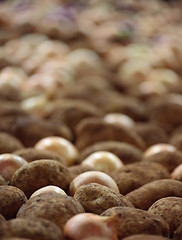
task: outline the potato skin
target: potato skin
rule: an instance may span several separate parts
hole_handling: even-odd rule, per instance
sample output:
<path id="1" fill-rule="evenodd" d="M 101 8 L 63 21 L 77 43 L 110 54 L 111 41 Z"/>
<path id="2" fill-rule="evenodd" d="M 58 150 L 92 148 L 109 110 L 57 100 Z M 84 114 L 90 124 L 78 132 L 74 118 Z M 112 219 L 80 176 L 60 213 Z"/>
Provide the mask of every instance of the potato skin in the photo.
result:
<path id="1" fill-rule="evenodd" d="M 54 185 L 59 187 L 63 189 L 63 190 L 67 190 L 68 187 L 71 180 L 71 176 L 67 167 L 64 165 L 56 161 L 52 160 L 36 160 L 38 161 L 31 162 L 20 168 L 15 172 L 12 178 L 12 185 L 17 187 L 23 190 L 28 198 L 32 195 L 33 191 L 34 192 L 40 188 L 49 185 Z"/>
<path id="2" fill-rule="evenodd" d="M 47 113 L 45 117 L 50 120 L 54 122 L 61 123 L 65 123 L 72 131 L 74 133 L 75 128 L 78 123 L 83 119 L 90 117 L 100 117 L 102 114 L 99 108 L 90 103 L 86 102 L 82 100 L 74 100 L 69 99 L 65 100 L 58 101 L 60 100 L 58 100 L 54 102 L 52 107 L 50 111 Z"/>
<path id="3" fill-rule="evenodd" d="M 173 236 L 176 229 L 179 227 L 180 223 L 182 223 L 182 198 L 178 197 L 168 197 L 160 199 L 153 204 L 148 210 L 149 213 L 155 214 L 162 217 L 169 225 L 170 227 L 170 236 Z"/>
<path id="4" fill-rule="evenodd" d="M 81 121 L 77 126 L 75 131 L 76 137 L 76 147 L 81 151 L 87 147 L 97 142 L 109 140 L 125 142 L 135 146 L 139 148 L 140 149 L 144 150 L 145 146 L 145 144 L 142 138 L 134 131 L 130 130 L 118 125 L 111 124 L 104 122 L 104 120 L 97 118 L 89 118 Z"/>
<path id="5" fill-rule="evenodd" d="M 156 125 L 157 124 L 147 123 L 139 123 L 135 125 L 135 129 L 137 133 L 141 136 L 144 141 L 145 141 L 146 145 L 147 148 L 152 145 L 159 143 L 167 143 L 168 141 L 168 136 L 166 132 L 163 128 Z"/>
<path id="6" fill-rule="evenodd" d="M 25 149 L 21 149 L 14 152 L 14 154 L 18 155 L 23 158 L 28 162 L 31 162 L 37 160 L 46 159 L 50 159 L 55 160 L 62 163 L 63 164 L 64 164 L 64 160 L 58 155 L 55 153 L 45 150 L 41 150 L 33 148 L 23 148 Z"/>
<path id="7" fill-rule="evenodd" d="M 7 153 L 12 153 L 12 152 L 22 148 L 24 147 L 22 143 L 17 139 L 13 136 L 9 134 L 4 132 L 0 132 L 0 154 Z"/>
<path id="8" fill-rule="evenodd" d="M 127 200 L 131 201 L 136 208 L 139 208 L 144 210 L 148 210 L 149 208 L 153 203 L 161 198 L 165 197 L 174 196 L 178 197 L 182 197 L 182 182 L 176 180 L 170 179 L 160 179 L 162 180 L 157 180 L 146 184 L 135 190 L 129 193 L 125 196 Z"/>
<path id="9" fill-rule="evenodd" d="M 118 186 L 121 194 L 125 195 L 126 194 L 142 186 L 147 183 L 160 179 L 170 178 L 170 175 L 168 171 L 161 165 L 157 163 L 156 163 L 137 162 L 132 164 L 126 165 L 121 169 L 119 169 L 110 173 L 110 176 L 114 179 Z"/>
<path id="10" fill-rule="evenodd" d="M 169 227 L 167 223 L 160 217 L 150 213 L 144 210 L 134 208 L 124 207 L 115 207 L 108 209 L 100 215 L 103 216 L 115 216 L 116 220 L 116 224 L 118 235 L 118 239 L 122 239 L 131 235 L 138 234 L 151 234 L 165 236 L 169 237 Z"/>
<path id="11" fill-rule="evenodd" d="M 158 235 L 142 234 L 135 234 L 137 235 L 133 235 L 122 239 L 123 240 L 166 240 L 170 238 L 166 238 Z"/>
<path id="12" fill-rule="evenodd" d="M 90 213 L 100 214 L 109 208 L 117 206 L 129 206 L 122 199 L 122 195 L 119 194 L 110 188 L 96 183 L 91 183 L 80 186 L 77 190 L 74 195 L 74 199 L 75 199 L 80 202 L 86 212 L 92 212 Z"/>
<path id="13" fill-rule="evenodd" d="M 10 219 L 15 217 L 19 209 L 22 205 L 22 204 L 26 202 L 27 198 L 23 191 L 22 190 L 18 188 L 13 186 L 3 185 L 4 186 L 0 186 L 0 212 L 6 219 Z"/>
<path id="14" fill-rule="evenodd" d="M 147 157 L 143 157 L 143 161 L 150 162 L 154 162 L 159 163 L 165 167 L 171 173 L 178 165 L 182 163 L 182 152 L 178 151 L 172 152 L 167 151 L 164 151 L 157 153 Z"/>
<path id="15" fill-rule="evenodd" d="M 26 147 L 32 147 L 41 139 L 45 137 L 52 136 L 59 136 L 67 139 L 71 141 L 72 140 L 72 136 L 71 132 L 69 128 L 63 124 L 62 125 L 54 123 L 50 121 L 38 118 L 31 116 L 19 116 L 15 118 L 14 117 L 12 123 L 14 127 L 11 134 L 21 141 L 24 145 Z"/>
<path id="16" fill-rule="evenodd" d="M 48 220 L 39 218 L 16 218 L 11 220 L 7 221 L 6 226 L 5 224 L 1 230 L 0 228 L 0 236 L 3 237 L 19 237 L 28 238 L 36 240 L 42 239 L 40 240 L 62 240 L 63 236 L 62 232 L 58 226 Z"/>
<path id="17" fill-rule="evenodd" d="M 63 195 L 56 193 L 46 193 L 44 194 L 38 195 L 28 200 L 27 201 L 19 210 L 17 214 L 17 218 L 23 218 L 21 217 L 26 218 L 37 217 L 49 220 L 54 223 L 63 230 L 64 224 L 73 216 L 80 213 L 84 213 L 85 212 L 81 204 L 73 198 L 69 196 Z"/>

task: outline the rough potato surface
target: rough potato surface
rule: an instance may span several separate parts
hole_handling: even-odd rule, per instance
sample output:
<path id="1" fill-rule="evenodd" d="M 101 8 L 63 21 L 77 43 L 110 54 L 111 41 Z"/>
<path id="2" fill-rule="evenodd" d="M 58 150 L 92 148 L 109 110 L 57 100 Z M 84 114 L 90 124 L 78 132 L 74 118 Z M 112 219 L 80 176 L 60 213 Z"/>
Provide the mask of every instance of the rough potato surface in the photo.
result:
<path id="1" fill-rule="evenodd" d="M 155 214 L 162 217 L 169 225 L 170 227 L 171 236 L 173 236 L 176 230 L 182 222 L 182 198 L 180 197 L 168 197 L 160 199 L 153 204 L 148 210 L 148 212 Z"/>
<path id="2" fill-rule="evenodd" d="M 131 235 L 138 234 L 151 234 L 165 236 L 169 237 L 169 227 L 167 223 L 160 217 L 150 213 L 144 210 L 126 207 L 114 207 L 107 210 L 100 215 L 105 216 L 113 216 L 117 219 L 116 223 L 118 235 L 118 239 L 122 239 Z"/>
<path id="3" fill-rule="evenodd" d="M 63 238 L 62 232 L 58 226 L 52 222 L 49 221 L 45 219 L 33 218 L 18 218 L 7 221 L 7 224 L 1 229 L 0 230 L 0 236 L 3 237 L 13 237 L 28 238 L 36 240 L 42 239 L 40 240 L 62 240 Z"/>
<path id="4" fill-rule="evenodd" d="M 168 179 L 160 179 L 162 180 L 157 180 L 144 185 L 137 189 L 131 192 L 126 195 L 126 199 L 127 199 L 132 202 L 135 207 L 138 208 L 146 210 L 148 210 L 148 209 L 153 203 L 161 198 L 172 196 L 179 197 L 181 198 L 182 196 L 182 182 L 176 180 Z"/>
<path id="5" fill-rule="evenodd" d="M 85 212 L 89 212 L 97 214 L 100 214 L 106 210 L 112 207 L 119 206 L 130 206 L 122 199 L 122 195 L 115 192 L 115 191 L 108 187 L 95 183 L 89 183 L 91 184 L 86 184 L 79 187 L 76 191 L 74 195 L 74 198 L 81 203 L 85 210 Z"/>
<path id="6" fill-rule="evenodd" d="M 29 197 L 37 190 L 42 187 L 49 185 L 54 185 L 59 187 L 65 190 L 67 189 L 71 180 L 71 176 L 67 167 L 64 165 L 56 161 L 52 160 L 37 160 L 32 162 L 31 162 L 24 166 L 18 169 L 14 174 L 12 178 L 12 185 L 17 187 L 21 189 L 25 192 L 26 196 Z"/>
<path id="7" fill-rule="evenodd" d="M 119 169 L 110 173 L 111 177 L 114 179 L 118 186 L 121 194 L 125 195 L 126 194 L 142 186 L 147 183 L 160 179 L 170 178 L 170 175 L 168 171 L 161 165 L 157 163 L 147 163 L 142 161 L 142 162 L 126 165 L 121 169 Z"/>
<path id="8" fill-rule="evenodd" d="M 26 202 L 27 198 L 23 191 L 22 190 L 18 188 L 13 186 L 9 186 L 3 185 L 4 186 L 0 186 L 0 212 L 6 219 L 10 219 L 15 217 L 19 209 L 22 205 L 22 204 Z"/>
<path id="9" fill-rule="evenodd" d="M 16 217 L 25 218 L 37 217 L 42 218 L 49 220 L 53 222 L 63 230 L 64 224 L 73 216 L 77 214 L 85 212 L 81 204 L 73 198 L 69 196 L 62 195 L 57 193 L 46 193 L 44 194 L 38 195 L 28 200 L 27 201 L 19 210 Z"/>

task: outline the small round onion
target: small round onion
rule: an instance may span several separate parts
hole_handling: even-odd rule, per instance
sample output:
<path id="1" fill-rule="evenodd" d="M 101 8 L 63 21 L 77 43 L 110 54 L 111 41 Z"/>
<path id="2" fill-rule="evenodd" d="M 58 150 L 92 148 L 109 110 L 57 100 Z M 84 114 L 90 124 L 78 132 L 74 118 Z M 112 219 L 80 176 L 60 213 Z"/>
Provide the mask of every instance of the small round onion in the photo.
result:
<path id="1" fill-rule="evenodd" d="M 171 177 L 172 179 L 182 181 L 182 164 L 179 165 L 175 168 L 171 174 Z"/>
<path id="2" fill-rule="evenodd" d="M 135 122 L 128 116 L 124 114 L 118 113 L 108 113 L 110 114 L 106 114 L 104 117 L 104 121 L 107 123 L 115 124 L 123 126 L 129 128 L 133 128 L 135 124 Z"/>
<path id="3" fill-rule="evenodd" d="M 41 150 L 47 150 L 56 153 L 62 157 L 65 162 L 66 165 L 69 166 L 73 165 L 78 158 L 79 154 L 77 148 L 69 141 L 68 140 L 61 137 L 52 136 L 50 137 L 46 137 L 42 139 L 36 143 L 35 148 Z"/>
<path id="4" fill-rule="evenodd" d="M 96 183 L 109 187 L 114 190 L 118 193 L 119 193 L 119 189 L 116 183 L 108 174 L 98 171 L 87 171 L 89 172 L 85 172 L 79 175 L 73 179 L 70 185 L 69 193 L 72 197 L 76 191 L 80 186 L 91 183 Z"/>
<path id="5" fill-rule="evenodd" d="M 148 157 L 154 154 L 156 154 L 163 151 L 174 152 L 177 150 L 176 147 L 173 146 L 173 145 L 162 143 L 157 144 L 153 145 L 146 149 L 146 151 L 144 153 L 144 157 Z"/>
<path id="6" fill-rule="evenodd" d="M 97 151 L 99 152 L 95 152 L 89 155 L 86 159 L 82 161 L 81 165 L 88 166 L 90 166 L 94 168 L 95 170 L 100 171 L 106 172 L 108 171 L 112 171 L 120 168 L 124 166 L 124 165 L 120 159 L 114 154 L 110 152 L 104 151 Z"/>
<path id="7" fill-rule="evenodd" d="M 65 191 L 58 187 L 53 185 L 48 185 L 50 186 L 46 186 L 39 189 L 33 193 L 30 197 L 31 198 L 41 194 L 54 192 L 57 193 L 64 195 L 68 195 L 65 193 Z"/>
<path id="8" fill-rule="evenodd" d="M 65 225 L 63 230 L 64 232 L 64 236 L 68 238 L 69 239 L 76 240 L 80 240 L 89 237 L 96 237 L 107 238 L 111 240 L 117 240 L 117 235 L 115 229 L 111 223 L 110 225 L 110 218 L 112 217 L 105 217 L 90 213 L 82 213 L 76 215 L 69 219 Z"/>
<path id="9" fill-rule="evenodd" d="M 28 163 L 25 159 L 17 155 L 13 154 L 1 154 L 0 157 L 0 173 L 6 181 L 11 181 L 13 175 L 17 169 Z"/>

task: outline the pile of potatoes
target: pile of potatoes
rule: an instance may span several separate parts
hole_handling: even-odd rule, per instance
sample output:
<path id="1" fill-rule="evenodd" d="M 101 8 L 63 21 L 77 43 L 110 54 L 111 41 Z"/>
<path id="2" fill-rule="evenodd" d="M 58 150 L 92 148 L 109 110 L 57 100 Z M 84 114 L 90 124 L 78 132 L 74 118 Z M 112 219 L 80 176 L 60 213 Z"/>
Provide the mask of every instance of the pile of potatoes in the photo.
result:
<path id="1" fill-rule="evenodd" d="M 16 0 L 14 1 L 0 1 L 0 239 L 5 240 L 168 240 L 182 240 L 182 68 L 182 52 L 181 48 L 182 26 L 182 1 L 142 0 L 121 1 L 113 0 L 92 0 L 88 1 L 56 0 Z"/>

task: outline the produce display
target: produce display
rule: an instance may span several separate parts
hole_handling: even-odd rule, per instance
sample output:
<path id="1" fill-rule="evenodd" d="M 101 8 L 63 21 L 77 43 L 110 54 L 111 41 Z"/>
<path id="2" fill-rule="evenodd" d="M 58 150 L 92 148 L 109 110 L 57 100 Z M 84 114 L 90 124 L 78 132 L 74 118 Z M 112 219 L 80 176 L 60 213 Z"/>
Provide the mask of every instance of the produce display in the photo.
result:
<path id="1" fill-rule="evenodd" d="M 0 240 L 7 240 L 182 240 L 182 49 L 181 45 L 182 33 L 182 1 L 178 0 L 165 1 L 161 0 L 90 0 L 86 1 L 60 0 L 5 0 L 0 2 Z"/>

